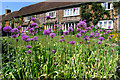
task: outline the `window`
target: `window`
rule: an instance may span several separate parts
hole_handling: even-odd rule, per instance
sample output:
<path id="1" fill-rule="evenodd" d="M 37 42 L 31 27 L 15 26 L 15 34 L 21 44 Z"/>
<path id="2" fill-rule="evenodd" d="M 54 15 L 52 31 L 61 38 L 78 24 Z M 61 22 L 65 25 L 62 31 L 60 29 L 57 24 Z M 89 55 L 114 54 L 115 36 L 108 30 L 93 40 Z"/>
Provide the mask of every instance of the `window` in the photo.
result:
<path id="1" fill-rule="evenodd" d="M 102 27 L 100 28 L 110 29 L 107 27 L 111 26 L 110 30 L 111 29 L 113 29 L 113 21 L 111 20 L 102 20 L 98 22 L 98 26 Z"/>
<path id="2" fill-rule="evenodd" d="M 71 9 L 65 9 L 64 12 L 64 17 L 70 16 L 74 16 L 79 15 L 79 8 L 75 8 L 75 10 L 74 12 L 72 7 Z"/>
<path id="3" fill-rule="evenodd" d="M 51 12 L 47 12 L 46 15 L 52 17 L 50 18 L 55 18 L 56 16 L 56 11 L 49 11 Z"/>
<path id="4" fill-rule="evenodd" d="M 23 31 L 26 32 L 29 32 L 25 30 L 28 28 L 27 27 L 23 27 Z"/>
<path id="5" fill-rule="evenodd" d="M 109 2 L 106 2 L 101 4 L 103 5 L 101 6 L 105 7 L 105 10 L 109 10 L 113 9 L 113 3 Z"/>
<path id="6" fill-rule="evenodd" d="M 31 21 L 29 20 L 33 17 L 32 16 L 29 16 L 25 17 L 25 22 Z"/>

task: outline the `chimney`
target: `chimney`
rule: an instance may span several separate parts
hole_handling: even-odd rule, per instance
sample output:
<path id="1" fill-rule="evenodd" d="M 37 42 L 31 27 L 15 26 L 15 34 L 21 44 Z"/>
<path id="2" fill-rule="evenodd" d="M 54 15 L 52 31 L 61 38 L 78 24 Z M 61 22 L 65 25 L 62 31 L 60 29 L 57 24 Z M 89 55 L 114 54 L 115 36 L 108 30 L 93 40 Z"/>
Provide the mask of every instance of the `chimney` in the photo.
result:
<path id="1" fill-rule="evenodd" d="M 6 16 L 8 13 L 11 13 L 11 10 L 10 9 L 6 9 L 5 12 Z"/>

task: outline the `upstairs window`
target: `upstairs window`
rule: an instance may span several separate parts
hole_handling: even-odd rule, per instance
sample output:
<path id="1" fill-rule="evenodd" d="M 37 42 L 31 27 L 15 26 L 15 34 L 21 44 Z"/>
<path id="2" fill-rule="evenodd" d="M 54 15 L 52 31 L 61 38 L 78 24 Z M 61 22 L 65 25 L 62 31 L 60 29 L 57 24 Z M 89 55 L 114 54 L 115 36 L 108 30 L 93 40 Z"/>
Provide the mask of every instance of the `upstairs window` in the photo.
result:
<path id="1" fill-rule="evenodd" d="M 105 10 L 109 10 L 113 9 L 113 3 L 111 2 L 106 2 L 101 4 L 103 5 L 101 6 L 105 7 Z"/>
<path id="2" fill-rule="evenodd" d="M 49 11 L 51 12 L 47 12 L 46 15 L 46 16 L 50 16 L 51 18 L 55 18 L 56 16 L 56 11 Z"/>
<path id="3" fill-rule="evenodd" d="M 26 16 L 25 18 L 25 22 L 31 21 L 29 20 L 33 17 L 31 16 Z"/>
<path id="4" fill-rule="evenodd" d="M 108 27 L 110 26 L 110 30 L 111 29 L 113 29 L 113 21 L 111 20 L 102 20 L 98 22 L 98 26 L 100 26 L 102 28 L 109 29 Z"/>
<path id="5" fill-rule="evenodd" d="M 64 12 L 64 17 L 70 16 L 74 16 L 79 15 L 79 8 L 75 8 L 75 10 L 74 12 L 72 7 L 71 9 L 65 9 Z"/>

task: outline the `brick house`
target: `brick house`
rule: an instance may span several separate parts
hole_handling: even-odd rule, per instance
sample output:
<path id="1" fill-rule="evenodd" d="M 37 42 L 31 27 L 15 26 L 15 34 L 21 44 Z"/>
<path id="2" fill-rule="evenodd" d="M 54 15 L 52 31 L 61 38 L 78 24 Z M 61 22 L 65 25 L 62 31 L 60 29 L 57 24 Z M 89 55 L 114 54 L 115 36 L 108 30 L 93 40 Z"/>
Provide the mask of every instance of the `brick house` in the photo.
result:
<path id="1" fill-rule="evenodd" d="M 41 2 L 36 4 L 35 4 L 21 8 L 19 11 L 17 11 L 10 13 L 5 13 L 8 15 L 5 15 L 2 19 L 2 21 L 5 21 L 5 26 L 8 26 L 9 23 L 9 27 L 10 25 L 11 27 L 10 22 L 14 18 L 19 18 L 19 16 L 20 14 L 23 18 L 23 24 L 21 24 L 22 26 L 22 31 L 26 31 L 24 30 L 29 26 L 30 26 L 31 21 L 30 20 L 33 14 L 37 20 L 36 22 L 40 25 L 40 24 L 45 23 L 47 24 L 43 25 L 44 29 L 52 28 L 52 30 L 55 26 L 54 25 L 56 21 L 60 23 L 57 24 L 60 25 L 63 30 L 63 31 L 67 31 L 68 29 L 68 27 L 73 26 L 75 29 L 78 22 L 79 22 L 81 18 L 80 11 L 81 10 L 80 5 L 82 5 L 82 2 Z M 105 10 L 109 10 L 110 12 L 110 17 L 115 19 L 113 20 L 100 20 L 97 25 L 100 26 L 102 26 L 102 28 L 108 29 L 108 26 L 111 26 L 111 29 L 116 30 L 120 30 L 119 28 L 120 24 L 120 13 L 118 16 L 117 11 L 119 10 L 115 10 L 113 7 L 113 6 L 112 2 L 101 2 L 101 4 L 104 8 L 105 6 Z M 46 16 L 51 16 L 51 18 L 50 19 L 46 19 Z M 89 2 L 89 4 L 89 9 L 91 6 Z M 75 8 L 75 11 L 73 11 L 73 8 Z M 17 23 L 14 25 L 17 26 Z M 104 18 L 106 17 L 105 15 Z M 9 21 L 7 20 L 11 20 Z"/>

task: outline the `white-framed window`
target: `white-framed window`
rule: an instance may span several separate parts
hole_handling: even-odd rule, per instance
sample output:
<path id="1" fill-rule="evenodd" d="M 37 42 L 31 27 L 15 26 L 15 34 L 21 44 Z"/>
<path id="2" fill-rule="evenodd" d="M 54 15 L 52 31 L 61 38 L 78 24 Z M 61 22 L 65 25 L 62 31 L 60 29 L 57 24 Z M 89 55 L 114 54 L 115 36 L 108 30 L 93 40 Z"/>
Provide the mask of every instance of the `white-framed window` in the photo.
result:
<path id="1" fill-rule="evenodd" d="M 113 29 L 113 21 L 111 20 L 102 20 L 98 22 L 98 26 L 100 26 L 102 28 L 109 29 L 108 27 L 110 26 L 110 30 L 111 29 Z"/>
<path id="2" fill-rule="evenodd" d="M 64 17 L 72 16 L 76 16 L 79 15 L 79 8 L 75 8 L 75 11 L 73 11 L 73 8 L 69 8 L 71 9 L 65 9 L 64 12 Z"/>
<path id="3" fill-rule="evenodd" d="M 56 16 L 56 11 L 49 11 L 51 12 L 47 12 L 46 15 L 46 16 L 50 16 L 51 18 L 55 18 Z"/>
<path id="4" fill-rule="evenodd" d="M 113 8 L 113 3 L 111 2 L 106 2 L 101 4 L 103 5 L 101 6 L 105 7 L 105 10 L 112 10 Z"/>
<path id="5" fill-rule="evenodd" d="M 31 21 L 29 20 L 33 17 L 31 16 L 26 16 L 25 18 L 25 22 Z"/>

